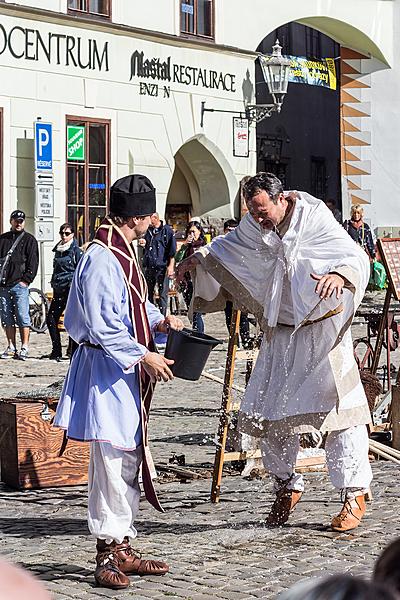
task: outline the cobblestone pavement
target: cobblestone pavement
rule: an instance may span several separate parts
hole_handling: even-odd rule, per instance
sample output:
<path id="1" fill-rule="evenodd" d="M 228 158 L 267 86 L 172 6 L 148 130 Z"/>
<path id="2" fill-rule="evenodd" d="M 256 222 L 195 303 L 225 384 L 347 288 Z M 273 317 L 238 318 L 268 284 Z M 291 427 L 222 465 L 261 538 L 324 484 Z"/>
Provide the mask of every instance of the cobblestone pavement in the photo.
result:
<path id="1" fill-rule="evenodd" d="M 165 513 L 157 513 L 143 500 L 137 523 L 138 538 L 134 545 L 147 556 L 167 560 L 172 568 L 166 577 L 132 578 L 131 588 L 123 592 L 96 588 L 93 581 L 94 543 L 88 533 L 86 523 L 86 492 L 84 487 L 57 488 L 23 492 L 12 490 L 0 483 L 0 553 L 10 560 L 23 565 L 45 582 L 55 599 L 84 598 L 148 599 L 168 598 L 203 600 L 212 598 L 234 600 L 274 597 L 299 579 L 343 571 L 369 576 L 374 560 L 385 545 L 400 533 L 399 506 L 400 485 L 397 465 L 377 461 L 372 465 L 375 477 L 372 489 L 374 497 L 361 527 L 351 534 L 336 534 L 329 530 L 330 519 L 340 509 L 340 502 L 325 473 L 306 473 L 306 492 L 288 525 L 278 529 L 267 529 L 262 522 L 272 501 L 271 483 L 267 480 L 248 481 L 230 472 L 224 477 L 220 504 L 209 503 L 210 479 L 199 479 L 190 483 L 168 482 L 158 486 Z M 166 463 L 173 452 L 185 455 L 187 467 L 211 466 L 214 454 L 213 440 L 217 429 L 221 390 L 219 385 L 203 378 L 198 382 L 175 381 L 157 387 L 152 414 L 151 438 L 155 461 Z M 33 335 L 29 361 L 0 361 L 0 396 L 14 396 L 18 391 L 42 387 L 62 377 L 68 366 L 68 362 L 56 363 L 38 358 L 51 349 L 47 335 Z M 226 343 L 212 353 L 206 369 L 219 376 L 223 376 Z M 221 316 L 206 316 L 206 330 L 218 337 L 227 338 Z M 238 363 L 238 374 L 242 378 L 245 363 Z"/>

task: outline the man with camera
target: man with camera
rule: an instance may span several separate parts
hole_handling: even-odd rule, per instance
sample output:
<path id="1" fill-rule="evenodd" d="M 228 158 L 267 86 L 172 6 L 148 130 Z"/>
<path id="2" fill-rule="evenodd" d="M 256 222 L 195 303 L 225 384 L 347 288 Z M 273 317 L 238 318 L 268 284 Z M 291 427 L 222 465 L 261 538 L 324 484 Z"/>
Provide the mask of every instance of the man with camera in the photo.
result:
<path id="1" fill-rule="evenodd" d="M 13 358 L 24 360 L 28 357 L 30 327 L 29 302 L 29 286 L 36 277 L 39 263 L 38 243 L 34 236 L 25 231 L 25 213 L 20 210 L 14 210 L 10 216 L 11 229 L 0 236 L 0 312 L 2 325 L 5 329 L 7 340 L 7 349 L 0 355 L 1 359 Z M 18 325 L 21 339 L 21 349 L 18 353 L 16 346 L 16 325 Z"/>

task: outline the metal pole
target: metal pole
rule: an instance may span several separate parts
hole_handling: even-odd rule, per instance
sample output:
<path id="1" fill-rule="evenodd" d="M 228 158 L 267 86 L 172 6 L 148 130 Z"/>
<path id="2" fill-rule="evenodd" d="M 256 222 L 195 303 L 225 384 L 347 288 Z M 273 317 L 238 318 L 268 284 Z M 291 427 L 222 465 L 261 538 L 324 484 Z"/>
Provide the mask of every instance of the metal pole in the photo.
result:
<path id="1" fill-rule="evenodd" d="M 41 289 L 44 293 L 45 291 L 45 273 L 44 252 L 44 242 L 39 242 L 40 256 L 40 269 L 41 285 Z"/>

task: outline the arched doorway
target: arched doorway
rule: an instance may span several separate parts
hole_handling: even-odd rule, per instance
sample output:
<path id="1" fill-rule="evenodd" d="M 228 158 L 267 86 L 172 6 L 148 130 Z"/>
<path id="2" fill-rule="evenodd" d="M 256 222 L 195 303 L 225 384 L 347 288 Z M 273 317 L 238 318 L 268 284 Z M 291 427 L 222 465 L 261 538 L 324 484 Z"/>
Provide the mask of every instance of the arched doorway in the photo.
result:
<path id="1" fill-rule="evenodd" d="M 199 217 L 206 228 L 218 230 L 222 221 L 233 216 L 237 208 L 234 201 L 237 195 L 237 181 L 229 164 L 218 147 L 203 135 L 198 135 L 186 142 L 175 155 L 175 167 L 167 197 L 165 214 L 166 220 L 176 230 L 178 239 L 185 229 L 188 221 L 194 217 Z"/>

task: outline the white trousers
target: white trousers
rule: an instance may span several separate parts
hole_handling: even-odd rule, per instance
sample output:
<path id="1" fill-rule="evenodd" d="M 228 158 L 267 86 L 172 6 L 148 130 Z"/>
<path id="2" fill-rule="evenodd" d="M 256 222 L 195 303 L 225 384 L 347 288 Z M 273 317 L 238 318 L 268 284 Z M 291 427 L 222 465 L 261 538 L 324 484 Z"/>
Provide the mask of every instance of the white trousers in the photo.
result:
<path id="1" fill-rule="evenodd" d="M 345 491 L 348 498 L 367 492 L 372 480 L 372 472 L 368 457 L 368 433 L 365 425 L 357 425 L 341 431 L 333 431 L 328 434 L 325 445 L 326 458 L 329 475 L 332 483 L 335 488 Z M 278 479 L 284 481 L 290 480 L 287 485 L 288 489 L 303 491 L 304 487 L 303 475 L 295 473 L 296 458 L 299 451 L 299 435 L 294 434 L 280 437 L 279 432 L 271 430 L 269 434 L 261 440 L 261 450 L 265 469 Z"/>
<path id="2" fill-rule="evenodd" d="M 140 490 L 138 480 L 139 470 L 142 460 L 142 446 L 132 451 L 126 451 L 117 449 L 107 442 L 91 442 L 88 485 L 88 526 L 92 535 L 109 543 L 114 541 L 121 544 L 125 536 L 133 538 L 138 534 L 133 524 L 139 510 Z"/>

